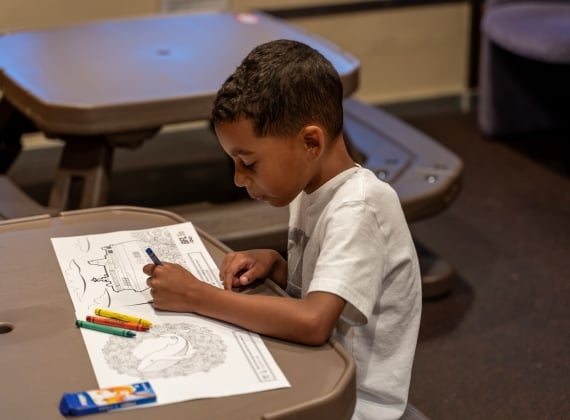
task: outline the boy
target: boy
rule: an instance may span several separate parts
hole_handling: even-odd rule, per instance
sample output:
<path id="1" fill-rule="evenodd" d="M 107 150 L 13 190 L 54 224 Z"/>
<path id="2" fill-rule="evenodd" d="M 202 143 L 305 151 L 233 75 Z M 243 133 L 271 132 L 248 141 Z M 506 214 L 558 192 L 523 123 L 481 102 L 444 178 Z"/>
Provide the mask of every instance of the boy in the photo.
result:
<path id="1" fill-rule="evenodd" d="M 277 206 L 291 205 L 287 261 L 274 250 L 255 250 L 231 253 L 225 258 L 220 271 L 226 290 L 221 290 L 200 281 L 180 266 L 166 263 L 144 266 L 156 309 L 195 313 L 225 321 L 262 334 L 309 345 L 321 345 L 333 334 L 353 357 L 357 367 L 357 400 L 354 419 L 397 419 L 405 410 L 421 311 L 421 282 L 415 249 L 396 193 L 370 171 L 355 164 L 347 151 L 343 137 L 342 85 L 338 73 L 320 53 L 304 44 L 287 40 L 277 40 L 256 47 L 221 87 L 213 105 L 212 123 L 222 148 L 235 162 L 235 184 L 246 189 L 252 198 Z M 233 286 L 243 286 L 268 276 L 296 299 L 231 292 Z"/>

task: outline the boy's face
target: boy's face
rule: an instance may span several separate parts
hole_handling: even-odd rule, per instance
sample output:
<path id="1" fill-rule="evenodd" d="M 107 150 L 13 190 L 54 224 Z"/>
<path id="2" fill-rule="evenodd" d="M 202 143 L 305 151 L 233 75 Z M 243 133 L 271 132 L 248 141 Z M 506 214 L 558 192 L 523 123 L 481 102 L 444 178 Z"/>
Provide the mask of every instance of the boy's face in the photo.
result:
<path id="1" fill-rule="evenodd" d="M 245 187 L 252 198 L 269 203 L 270 205 L 279 207 L 287 205 L 303 190 L 310 189 L 310 185 L 314 166 L 314 153 L 308 145 L 302 133 L 295 136 L 286 138 L 269 136 L 259 137 L 255 135 L 251 121 L 243 118 L 235 122 L 219 124 L 216 128 L 217 136 L 221 146 L 228 155 L 233 159 L 235 166 L 234 182 L 239 187 Z"/>

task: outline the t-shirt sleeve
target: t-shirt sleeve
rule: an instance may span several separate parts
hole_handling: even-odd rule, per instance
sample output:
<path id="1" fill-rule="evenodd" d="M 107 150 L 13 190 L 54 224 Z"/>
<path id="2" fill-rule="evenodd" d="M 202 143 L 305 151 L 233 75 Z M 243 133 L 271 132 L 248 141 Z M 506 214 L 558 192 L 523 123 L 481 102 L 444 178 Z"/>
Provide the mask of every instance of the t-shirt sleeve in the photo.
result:
<path id="1" fill-rule="evenodd" d="M 381 292 L 386 258 L 386 249 L 382 227 L 372 210 L 362 200 L 343 204 L 333 212 L 329 213 L 323 227 L 320 250 L 310 286 L 308 292 L 320 291 L 332 293 L 344 299 L 347 303 L 341 317 L 342 320 L 352 325 L 361 325 L 367 323 Z"/>

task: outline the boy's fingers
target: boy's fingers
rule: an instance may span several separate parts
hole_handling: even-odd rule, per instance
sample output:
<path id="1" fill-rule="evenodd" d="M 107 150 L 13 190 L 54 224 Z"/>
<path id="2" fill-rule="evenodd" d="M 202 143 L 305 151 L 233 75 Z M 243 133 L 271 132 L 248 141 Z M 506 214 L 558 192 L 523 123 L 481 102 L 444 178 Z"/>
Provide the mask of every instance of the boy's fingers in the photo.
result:
<path id="1" fill-rule="evenodd" d="M 245 275 L 241 275 L 238 280 L 239 280 L 240 285 L 244 286 L 249 284 L 251 282 L 249 277 L 248 276 L 244 274 Z"/>
<path id="2" fill-rule="evenodd" d="M 143 269 L 142 269 L 145 274 L 149 276 L 153 276 L 152 275 L 155 265 L 153 264 L 145 264 L 147 265 L 143 266 Z"/>
<path id="3" fill-rule="evenodd" d="M 251 278 L 251 270 L 249 271 L 242 269 L 237 272 L 233 272 L 227 271 L 225 275 L 223 275 L 222 280 L 224 284 L 224 288 L 230 290 L 234 287 L 242 286 L 250 283 L 249 278 Z"/>
<path id="4" fill-rule="evenodd" d="M 258 268 L 255 264 L 254 266 L 247 270 L 243 270 L 243 272 L 238 275 L 238 279 L 239 285 L 243 286 L 248 285 L 255 281 L 256 280 L 261 277 L 261 273 L 260 273 Z"/>
<path id="5" fill-rule="evenodd" d="M 222 278 L 224 289 L 229 290 L 231 290 L 233 286 L 233 277 L 229 277 L 225 276 L 227 277 Z"/>
<path id="6" fill-rule="evenodd" d="M 161 266 L 150 263 L 143 266 L 143 272 L 149 276 L 153 276 L 157 269 L 158 270 L 162 270 L 168 265 L 170 265 L 170 263 L 163 262 Z"/>

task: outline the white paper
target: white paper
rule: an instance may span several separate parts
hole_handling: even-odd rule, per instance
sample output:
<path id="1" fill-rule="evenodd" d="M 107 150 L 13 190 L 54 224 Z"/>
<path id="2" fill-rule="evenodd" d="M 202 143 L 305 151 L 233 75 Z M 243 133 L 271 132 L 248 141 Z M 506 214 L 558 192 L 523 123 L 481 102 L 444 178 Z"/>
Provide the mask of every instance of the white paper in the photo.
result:
<path id="1" fill-rule="evenodd" d="M 149 380 L 157 394 L 157 405 L 192 399 L 233 395 L 286 387 L 290 385 L 258 334 L 249 332 L 231 325 L 196 315 L 155 311 L 151 304 L 151 298 L 142 267 L 151 262 L 144 249 L 151 247 L 160 260 L 179 263 L 203 281 L 222 288 L 218 269 L 191 223 L 179 224 L 136 231 L 125 231 L 81 236 L 52 238 L 52 243 L 67 285 L 78 319 L 94 314 L 95 308 L 104 308 L 149 320 L 154 324 L 148 331 L 136 331 L 136 337 L 127 338 L 85 329 L 81 330 L 100 388 Z"/>

